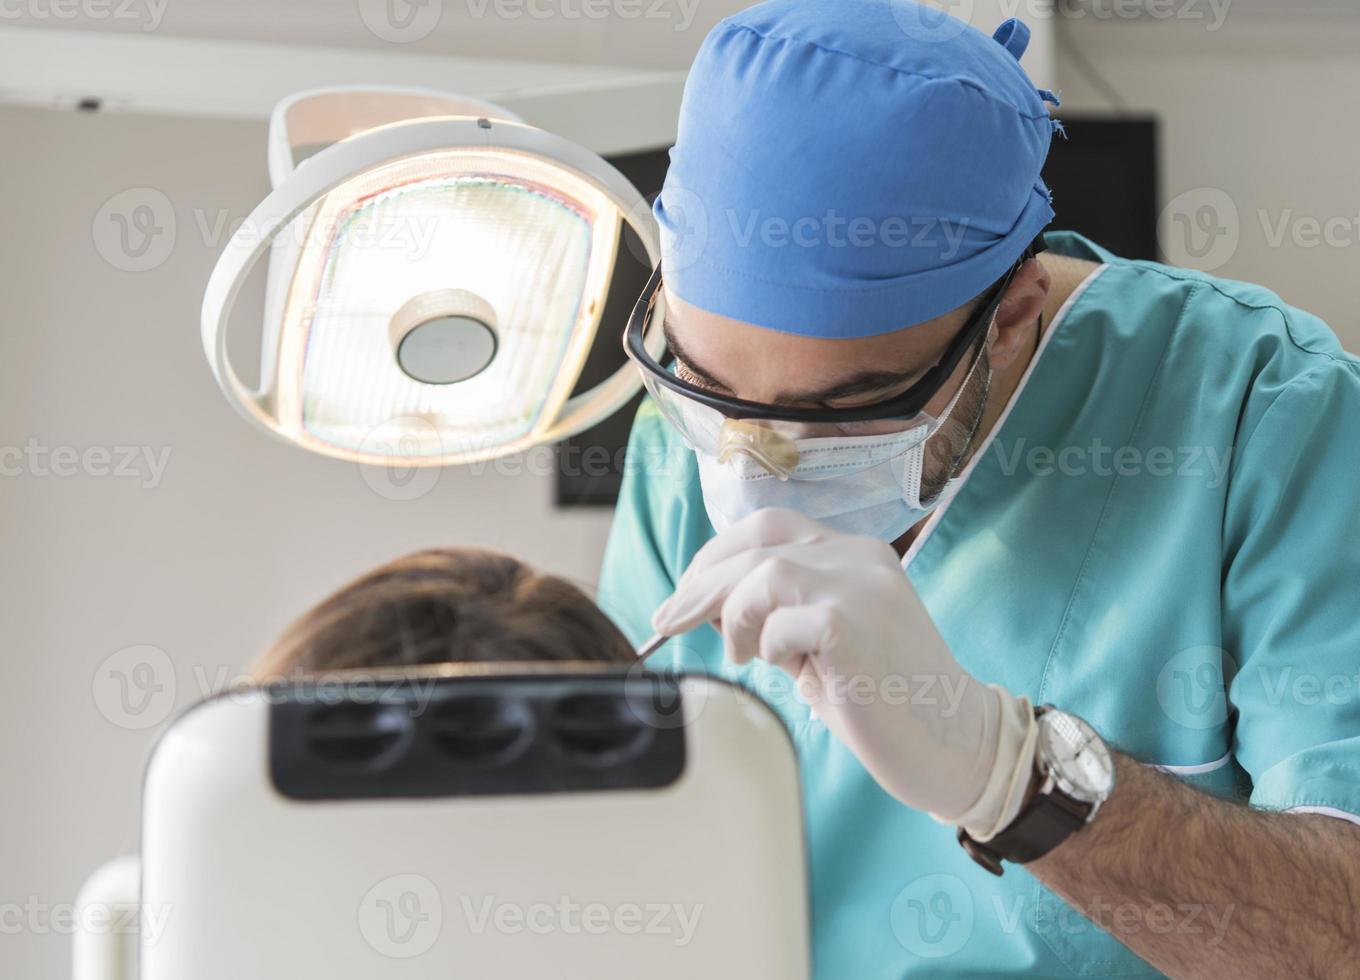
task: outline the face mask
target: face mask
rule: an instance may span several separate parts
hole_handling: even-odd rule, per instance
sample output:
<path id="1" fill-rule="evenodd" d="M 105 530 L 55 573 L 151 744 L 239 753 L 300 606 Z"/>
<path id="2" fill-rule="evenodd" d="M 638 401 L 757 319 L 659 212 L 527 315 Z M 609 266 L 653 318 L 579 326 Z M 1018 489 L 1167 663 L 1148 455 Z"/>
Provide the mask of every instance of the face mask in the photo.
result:
<path id="1" fill-rule="evenodd" d="M 939 494 L 927 501 L 920 499 L 927 441 L 946 423 L 971 379 L 965 381 L 937 421 L 887 435 L 834 437 L 796 440 L 799 463 L 783 481 L 750 456 L 736 454 L 723 463 L 710 453 L 696 452 L 704 504 L 714 529 L 721 530 L 760 508 L 777 507 L 795 509 L 840 531 L 894 541 L 956 493 L 961 481 L 954 475 Z M 984 396 L 990 381 L 990 367 L 984 376 Z"/>

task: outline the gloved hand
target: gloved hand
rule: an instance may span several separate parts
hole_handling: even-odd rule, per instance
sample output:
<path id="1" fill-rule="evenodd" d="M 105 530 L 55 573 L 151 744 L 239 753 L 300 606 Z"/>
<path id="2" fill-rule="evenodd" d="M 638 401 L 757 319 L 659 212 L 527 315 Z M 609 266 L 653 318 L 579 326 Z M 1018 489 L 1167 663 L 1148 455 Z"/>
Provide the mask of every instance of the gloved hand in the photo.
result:
<path id="1" fill-rule="evenodd" d="M 1004 828 L 1018 812 L 1030 779 L 1036 729 L 1029 701 L 978 681 L 958 664 L 932 626 L 891 545 L 874 538 L 845 535 L 792 510 L 768 509 L 754 513 L 719 534 L 698 552 L 672 595 L 654 614 L 653 625 L 659 634 L 678 635 L 706 622 L 719 622 L 728 657 L 738 665 L 759 657 L 794 676 L 800 693 L 831 732 L 850 749 L 885 790 L 907 805 L 930 813 L 943 822 L 964 826 L 979 841 Z"/>

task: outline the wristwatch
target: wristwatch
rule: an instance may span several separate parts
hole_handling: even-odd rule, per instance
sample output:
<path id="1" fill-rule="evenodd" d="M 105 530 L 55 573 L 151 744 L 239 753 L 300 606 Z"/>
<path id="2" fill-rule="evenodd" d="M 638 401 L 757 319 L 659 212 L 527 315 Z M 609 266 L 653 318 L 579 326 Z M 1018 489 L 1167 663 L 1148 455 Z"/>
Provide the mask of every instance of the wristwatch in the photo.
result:
<path id="1" fill-rule="evenodd" d="M 997 876 L 1003 873 L 1002 861 L 1024 864 L 1045 855 L 1092 820 L 1115 786 L 1114 760 L 1106 744 L 1088 723 L 1076 716 L 1044 704 L 1036 708 L 1037 737 L 1034 764 L 1037 789 L 1010 825 L 986 842 L 976 841 L 960 827 L 957 840 L 975 861 Z"/>

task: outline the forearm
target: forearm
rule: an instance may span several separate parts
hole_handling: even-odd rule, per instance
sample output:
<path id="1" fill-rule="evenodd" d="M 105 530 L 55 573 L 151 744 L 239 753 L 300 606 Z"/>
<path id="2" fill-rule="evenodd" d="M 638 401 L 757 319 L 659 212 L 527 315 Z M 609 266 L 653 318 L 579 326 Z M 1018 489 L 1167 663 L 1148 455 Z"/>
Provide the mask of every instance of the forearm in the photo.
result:
<path id="1" fill-rule="evenodd" d="M 1172 777 L 1117 754 L 1117 788 L 1093 822 L 1043 858 L 1026 866 L 1043 882 L 1149 962 L 1172 977 L 1233 977 L 1237 980 L 1283 976 L 1352 977 L 1360 959 L 1360 827 L 1325 816 L 1261 812 L 1196 791 Z"/>

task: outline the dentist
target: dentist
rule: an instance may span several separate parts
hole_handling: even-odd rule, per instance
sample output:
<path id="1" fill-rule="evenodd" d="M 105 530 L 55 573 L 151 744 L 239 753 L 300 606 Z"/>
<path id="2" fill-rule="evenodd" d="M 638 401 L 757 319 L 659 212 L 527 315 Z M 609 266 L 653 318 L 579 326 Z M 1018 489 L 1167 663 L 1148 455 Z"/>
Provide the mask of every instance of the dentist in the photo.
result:
<path id="1" fill-rule="evenodd" d="M 606 559 L 600 601 L 638 642 L 655 628 L 674 637 L 651 662 L 722 674 L 762 694 L 783 716 L 800 752 L 811 860 L 816 975 L 827 979 L 919 976 L 1343 976 L 1356 968 L 1360 920 L 1360 365 L 1321 322 L 1259 287 L 1118 257 L 1073 234 L 1043 233 L 1054 214 L 1040 173 L 1056 125 L 1019 63 L 1029 32 L 1012 20 L 991 37 L 904 0 L 773 0 L 721 22 L 702 44 L 687 84 L 670 172 L 656 205 L 664 256 L 629 326 L 627 345 L 650 390 L 633 428 L 629 469 Z M 640 336 L 662 316 L 674 364 L 652 362 Z M 914 640 L 917 603 L 923 603 L 950 649 Z"/>

